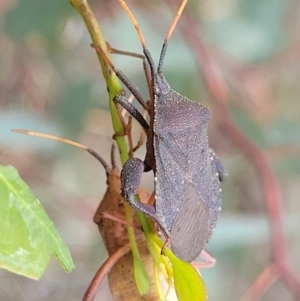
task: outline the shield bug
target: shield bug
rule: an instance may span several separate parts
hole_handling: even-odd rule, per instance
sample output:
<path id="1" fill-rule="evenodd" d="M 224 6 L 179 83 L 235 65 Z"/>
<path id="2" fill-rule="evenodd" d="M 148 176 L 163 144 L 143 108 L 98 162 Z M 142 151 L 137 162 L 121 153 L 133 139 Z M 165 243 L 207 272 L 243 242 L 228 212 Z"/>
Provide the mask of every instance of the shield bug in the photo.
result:
<path id="1" fill-rule="evenodd" d="M 146 75 L 150 93 L 150 101 L 149 106 L 123 72 L 117 69 L 105 54 L 101 48 L 94 46 L 102 55 L 106 62 L 130 91 L 149 113 L 151 121 L 149 125 L 135 107 L 128 103 L 123 93 L 115 97 L 114 101 L 124 107 L 142 126 L 147 134 L 147 150 L 144 162 L 137 158 L 130 158 L 124 165 L 121 174 L 121 193 L 124 198 L 133 208 L 142 212 L 151 217 L 158 225 L 166 246 L 170 245 L 173 252 L 184 261 L 190 262 L 198 256 L 211 236 L 216 223 L 221 206 L 221 195 L 220 182 L 224 176 L 223 166 L 209 147 L 207 130 L 211 112 L 206 106 L 193 101 L 173 90 L 163 75 L 162 69 L 169 39 L 188 0 L 183 0 L 166 36 L 163 44 L 157 70 L 150 53 L 146 46 L 144 38 L 136 20 L 124 0 L 118 0 L 130 18 L 136 30 L 142 46 L 146 64 Z M 135 198 L 142 174 L 142 173 L 150 170 L 154 171 L 155 189 L 155 206 L 140 203 Z"/>

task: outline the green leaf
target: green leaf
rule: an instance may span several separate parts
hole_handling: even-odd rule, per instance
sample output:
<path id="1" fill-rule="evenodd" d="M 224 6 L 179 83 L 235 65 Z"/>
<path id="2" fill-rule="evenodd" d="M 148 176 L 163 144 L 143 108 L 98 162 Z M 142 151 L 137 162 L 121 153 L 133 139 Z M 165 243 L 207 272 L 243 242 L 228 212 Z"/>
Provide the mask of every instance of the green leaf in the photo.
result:
<path id="1" fill-rule="evenodd" d="M 147 294 L 149 292 L 150 284 L 149 278 L 147 273 L 145 267 L 140 258 L 140 256 L 134 256 L 134 273 L 137 286 L 139 292 L 141 296 L 143 296 Z"/>
<path id="2" fill-rule="evenodd" d="M 66 271 L 70 272 L 75 267 L 67 247 L 60 237 L 53 224 L 44 210 L 40 203 L 31 192 L 29 187 L 20 177 L 16 169 L 11 166 L 0 166 L 0 263 L 0 267 L 4 268 L 12 272 L 36 279 L 41 277 L 50 259 L 50 255 L 54 253 Z"/>
<path id="3" fill-rule="evenodd" d="M 173 252 L 168 248 L 165 249 L 165 254 L 169 259 L 172 263 L 174 284 L 177 297 L 178 297 L 178 301 L 187 301 L 185 300 L 194 301 L 203 301 L 207 300 L 207 293 L 205 285 L 200 275 L 191 264 L 181 260 L 175 256 Z M 164 243 L 162 241 L 159 237 L 151 232 L 147 231 L 147 227 L 145 232 L 143 228 L 145 234 L 147 238 L 155 243 L 162 249 Z"/>
<path id="4" fill-rule="evenodd" d="M 207 298 L 207 292 L 204 283 L 202 279 L 198 273 L 192 265 L 177 258 L 170 250 L 166 250 L 167 255 L 171 261 L 173 266 L 173 275 L 175 288 L 177 296 L 179 301 L 183 301 L 187 300 L 192 301 L 205 301 Z"/>

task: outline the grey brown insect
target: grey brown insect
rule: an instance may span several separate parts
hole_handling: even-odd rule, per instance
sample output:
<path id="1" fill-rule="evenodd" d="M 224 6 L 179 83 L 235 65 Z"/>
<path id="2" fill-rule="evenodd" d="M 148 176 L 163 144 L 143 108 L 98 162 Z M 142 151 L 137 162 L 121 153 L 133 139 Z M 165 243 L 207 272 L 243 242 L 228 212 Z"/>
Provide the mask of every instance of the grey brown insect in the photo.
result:
<path id="1" fill-rule="evenodd" d="M 136 29 L 143 48 L 146 63 L 146 74 L 150 89 L 151 100 L 149 106 L 121 70 L 116 69 L 100 47 L 95 47 L 103 56 L 107 63 L 135 97 L 147 110 L 150 116 L 150 121 L 149 125 L 135 107 L 128 103 L 123 93 L 115 97 L 114 101 L 124 107 L 141 125 L 147 134 L 147 150 L 144 162 L 137 158 L 131 158 L 124 165 L 121 174 L 121 193 L 124 198 L 133 208 L 142 212 L 151 217 L 157 224 L 162 233 L 162 237 L 165 241 L 165 246 L 170 246 L 175 255 L 183 260 L 190 262 L 198 256 L 211 236 L 216 224 L 221 205 L 221 195 L 220 182 L 224 177 L 224 168 L 212 150 L 209 148 L 207 130 L 211 112 L 206 106 L 193 101 L 171 89 L 162 72 L 168 42 L 187 0 L 183 0 L 174 20 L 168 32 L 163 45 L 157 69 L 140 30 L 137 22 L 124 1 L 118 0 L 128 14 Z M 150 170 L 154 171 L 155 187 L 155 206 L 140 203 L 135 198 L 142 174 Z"/>

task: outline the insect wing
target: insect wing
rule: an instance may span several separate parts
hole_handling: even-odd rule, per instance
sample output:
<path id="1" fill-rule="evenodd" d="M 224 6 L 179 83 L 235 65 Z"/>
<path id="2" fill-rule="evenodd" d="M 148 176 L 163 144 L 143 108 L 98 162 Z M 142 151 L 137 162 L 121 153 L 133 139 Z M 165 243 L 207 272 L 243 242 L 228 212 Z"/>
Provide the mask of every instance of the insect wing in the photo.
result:
<path id="1" fill-rule="evenodd" d="M 206 206 L 203 200 L 199 200 L 199 196 L 196 191 L 194 185 L 190 183 L 185 191 L 184 200 L 174 221 L 171 233 L 171 247 L 176 256 L 188 262 L 192 261 L 200 254 L 206 243 L 207 236 L 209 235 L 209 230 L 208 226 L 209 222 L 209 214 Z"/>
<path id="2" fill-rule="evenodd" d="M 207 127 L 210 116 L 210 110 L 203 105 L 190 101 L 190 100 L 171 90 L 169 95 L 164 95 L 163 100 L 157 99 L 155 110 L 154 143 L 156 162 L 156 175 L 157 179 L 156 186 L 156 210 L 158 215 L 165 219 L 166 228 L 171 232 L 171 245 L 174 252 L 181 258 L 187 261 L 196 257 L 200 252 L 206 242 L 206 237 L 210 235 L 210 197 L 213 187 L 211 179 L 212 173 L 212 165 L 210 161 L 207 134 Z"/>
<path id="3" fill-rule="evenodd" d="M 162 225 L 167 229 L 170 234 L 174 219 L 177 214 L 184 197 L 185 187 L 182 177 L 182 167 L 181 162 L 176 160 L 173 154 L 169 150 L 170 147 L 175 147 L 171 141 L 164 141 L 157 137 L 154 137 L 154 142 L 159 150 L 155 153 L 156 159 L 156 178 L 155 187 L 156 199 L 155 203 L 156 213 L 160 220 Z"/>

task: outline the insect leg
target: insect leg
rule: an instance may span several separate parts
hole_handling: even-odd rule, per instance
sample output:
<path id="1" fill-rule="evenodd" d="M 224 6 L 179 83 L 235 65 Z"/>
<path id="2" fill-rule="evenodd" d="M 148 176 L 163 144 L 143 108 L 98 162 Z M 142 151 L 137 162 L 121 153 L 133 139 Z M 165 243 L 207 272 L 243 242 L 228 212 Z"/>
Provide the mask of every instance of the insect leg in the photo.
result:
<path id="1" fill-rule="evenodd" d="M 169 247 L 171 240 L 170 236 L 166 236 L 166 235 L 165 233 L 165 238 L 166 238 L 165 242 L 161 250 L 161 255 L 165 255 L 165 250 L 168 246 Z"/>
<path id="2" fill-rule="evenodd" d="M 146 121 L 140 112 L 129 102 L 128 101 L 124 95 L 119 94 L 114 98 L 114 102 L 121 105 L 127 112 L 137 120 L 145 131 L 146 132 L 148 131 L 149 127 L 148 123 Z"/>
<path id="3" fill-rule="evenodd" d="M 144 131 L 141 128 L 139 139 L 136 146 L 133 148 L 133 152 L 135 152 L 143 143 L 145 135 Z M 144 110 L 143 115 L 144 118 L 146 118 L 146 112 L 148 111 Z"/>
<path id="4" fill-rule="evenodd" d="M 138 158 L 129 158 L 125 163 L 122 170 L 121 175 L 121 194 L 126 201 L 136 210 L 142 212 L 150 217 L 158 224 L 160 229 L 163 229 L 164 235 L 168 238 L 170 235 L 161 222 L 157 215 L 154 207 L 140 202 L 136 200 L 135 195 L 137 194 L 137 190 L 140 184 L 141 177 L 144 171 L 148 171 L 149 169 L 147 165 L 143 161 Z"/>
<path id="5" fill-rule="evenodd" d="M 109 220 L 114 221 L 124 225 L 129 226 L 141 231 L 141 226 L 139 224 L 131 222 L 129 222 L 126 220 L 124 215 L 118 214 L 116 213 L 112 214 L 106 211 L 102 211 L 101 214 L 101 218 L 111 219 Z"/>
<path id="6" fill-rule="evenodd" d="M 117 164 L 117 156 L 116 158 L 117 149 L 116 144 L 113 142 L 112 144 L 110 156 L 111 159 L 112 169 L 118 169 Z"/>
<path id="7" fill-rule="evenodd" d="M 139 138 L 137 143 L 136 146 L 133 146 L 132 133 L 132 120 L 133 116 L 131 115 L 128 116 L 128 121 L 126 127 L 127 136 L 129 145 L 129 154 L 128 152 L 129 158 L 132 158 L 133 157 L 133 153 L 136 152 L 143 143 L 145 135 L 145 130 L 141 126 Z M 142 116 L 146 121 L 147 112 L 146 108 L 145 110 L 144 108 Z M 123 120 L 127 111 L 125 108 L 123 108 L 122 113 Z M 131 95 L 128 99 L 128 102 L 131 103 L 134 97 L 132 93 Z M 118 113 L 119 115 L 118 106 L 117 108 Z"/>
<path id="8" fill-rule="evenodd" d="M 137 210 L 141 211 L 150 216 L 156 219 L 156 213 L 154 207 L 147 205 L 141 203 L 135 199 L 135 195 L 137 194 L 137 190 L 140 184 L 141 177 L 145 169 L 145 163 L 141 160 L 137 158 L 132 158 L 127 160 L 124 165 L 121 174 L 121 194 L 127 202 Z"/>
<path id="9" fill-rule="evenodd" d="M 133 148 L 132 131 L 132 120 L 133 116 L 130 115 L 126 124 L 125 115 L 127 111 L 124 107 L 122 111 L 120 109 L 117 101 L 114 101 L 117 113 L 123 129 L 122 132 L 115 132 L 112 138 L 114 139 L 118 136 L 123 136 L 127 135 L 129 147 L 129 151 L 128 155 L 130 159 L 131 158 L 138 147 L 140 146 L 139 143 L 142 143 L 141 138 L 144 134 L 143 129 L 141 129 L 140 140 L 139 138 L 138 145 L 134 147 Z M 134 97 L 131 93 L 131 96 L 123 102 L 127 103 L 125 104 L 130 103 L 130 105 Z M 145 109 L 144 112 L 148 112 Z M 144 118 L 146 118 L 145 114 L 144 116 L 143 114 Z M 122 93 L 121 96 L 122 94 L 124 98 L 124 96 Z M 145 120 L 144 123 L 146 123 Z"/>
<path id="10" fill-rule="evenodd" d="M 115 104 L 116 110 L 117 112 L 123 128 L 123 132 L 118 132 L 113 135 L 113 139 L 114 139 L 118 136 L 122 136 L 126 135 L 128 136 L 129 146 L 130 146 L 129 157 L 132 157 L 133 152 L 135 151 L 132 144 L 131 129 L 132 122 L 131 118 L 133 117 L 139 122 L 143 129 L 147 132 L 149 127 L 148 123 L 146 121 L 143 116 L 139 112 L 123 94 L 118 94 L 113 100 Z M 124 116 L 121 112 L 119 105 L 120 105 L 131 115 L 129 119 L 127 125 L 124 118 Z"/>
<path id="11" fill-rule="evenodd" d="M 152 97 L 152 92 L 151 85 L 152 87 L 151 80 L 151 75 L 149 65 L 144 55 L 136 53 L 125 51 L 113 48 L 109 43 L 107 43 L 107 47 L 109 52 L 113 54 L 116 54 L 128 56 L 142 59 L 143 63 L 143 68 L 145 75 L 149 92 L 150 96 L 151 99 Z"/>
<path id="12" fill-rule="evenodd" d="M 218 176 L 221 183 L 225 178 L 227 175 L 227 173 L 222 163 L 218 157 L 212 149 L 210 147 L 210 156 L 213 158 L 213 162 L 218 173 Z"/>
<path id="13" fill-rule="evenodd" d="M 216 262 L 216 260 L 214 256 L 207 251 L 208 250 L 203 249 L 200 254 L 200 257 L 205 261 L 199 262 L 196 261 L 191 263 L 192 264 L 194 268 L 198 269 L 205 268 L 210 268 L 214 266 Z"/>
<path id="14" fill-rule="evenodd" d="M 92 45 L 92 47 L 94 47 L 97 52 L 99 52 L 107 64 L 110 66 L 117 76 L 123 83 L 128 89 L 135 97 L 138 101 L 143 107 L 143 108 L 147 110 L 148 108 L 146 103 L 143 97 L 138 90 L 131 82 L 123 72 L 115 67 L 111 60 L 109 59 L 101 47 L 97 45 Z"/>
<path id="15" fill-rule="evenodd" d="M 104 168 L 107 173 L 111 173 L 111 169 L 108 163 L 95 151 L 82 144 L 76 142 L 65 138 L 53 135 L 42 133 L 43 132 L 32 131 L 21 129 L 13 129 L 12 132 L 28 135 L 46 139 L 53 140 L 59 142 L 77 147 L 77 148 L 85 150 L 98 160 Z"/>

